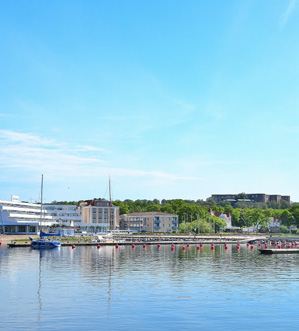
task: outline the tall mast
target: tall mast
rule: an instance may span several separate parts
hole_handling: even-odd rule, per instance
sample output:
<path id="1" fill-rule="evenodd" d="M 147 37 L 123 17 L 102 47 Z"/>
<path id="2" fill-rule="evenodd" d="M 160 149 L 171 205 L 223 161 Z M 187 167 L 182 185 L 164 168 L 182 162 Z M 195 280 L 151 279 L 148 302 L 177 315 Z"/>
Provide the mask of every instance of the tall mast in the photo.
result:
<path id="1" fill-rule="evenodd" d="M 41 209 L 40 224 L 40 230 L 41 228 L 42 219 L 43 209 L 43 173 L 41 176 Z"/>
<path id="2" fill-rule="evenodd" d="M 109 198 L 110 204 L 109 202 L 110 208 L 110 231 L 114 230 L 113 229 L 113 225 L 114 221 L 113 223 L 114 217 L 114 213 L 112 213 L 112 203 L 111 188 L 111 183 L 110 174 L 109 176 Z"/>
<path id="3" fill-rule="evenodd" d="M 110 174 L 109 176 L 109 195 L 110 207 L 112 203 L 111 194 L 111 185 Z"/>

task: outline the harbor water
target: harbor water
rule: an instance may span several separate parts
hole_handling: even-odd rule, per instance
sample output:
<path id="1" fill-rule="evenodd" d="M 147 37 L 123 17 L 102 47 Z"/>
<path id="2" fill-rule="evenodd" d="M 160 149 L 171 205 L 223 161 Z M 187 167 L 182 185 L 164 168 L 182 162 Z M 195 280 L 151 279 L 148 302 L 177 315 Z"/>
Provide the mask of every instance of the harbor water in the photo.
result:
<path id="1" fill-rule="evenodd" d="M 216 245 L 213 251 L 209 245 L 205 245 L 198 251 L 196 245 L 192 245 L 184 251 L 181 244 L 171 251 L 171 245 L 162 245 L 159 249 L 156 244 L 145 248 L 141 245 L 134 248 L 130 246 L 110 247 L 65 247 L 49 250 L 34 250 L 30 248 L 14 248 L 0 247 L 0 330 L 196 330 L 276 330 L 299 329 L 299 254 L 271 255 L 261 255 L 256 247 L 252 250 L 243 244 L 238 251 L 235 245 L 229 245 L 227 250 L 223 245 Z"/>

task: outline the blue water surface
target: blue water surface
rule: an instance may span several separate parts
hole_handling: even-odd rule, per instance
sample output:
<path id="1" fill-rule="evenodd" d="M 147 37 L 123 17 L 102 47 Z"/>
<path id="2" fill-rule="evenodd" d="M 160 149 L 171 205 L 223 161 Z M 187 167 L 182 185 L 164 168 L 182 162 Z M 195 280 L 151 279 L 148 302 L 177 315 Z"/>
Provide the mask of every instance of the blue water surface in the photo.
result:
<path id="1" fill-rule="evenodd" d="M 239 252 L 233 244 L 227 251 L 221 244 L 212 251 L 208 245 L 198 251 L 193 245 L 184 252 L 181 245 L 177 245 L 173 253 L 169 244 L 160 248 L 153 246 L 141 247 L 121 246 L 118 250 L 114 247 L 75 247 L 63 247 L 51 250 L 34 250 L 30 248 L 0 248 L 0 330 L 7 330 L 200 330 L 282 330 L 299 328 L 299 255 L 261 255 L 256 248 L 252 251 L 244 245 Z"/>

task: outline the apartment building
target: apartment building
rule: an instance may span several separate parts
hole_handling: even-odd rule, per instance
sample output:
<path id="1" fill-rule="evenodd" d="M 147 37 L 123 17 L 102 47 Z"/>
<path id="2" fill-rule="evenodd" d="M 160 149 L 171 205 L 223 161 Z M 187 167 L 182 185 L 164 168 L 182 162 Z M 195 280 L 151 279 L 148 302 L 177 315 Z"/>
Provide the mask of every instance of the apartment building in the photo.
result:
<path id="1" fill-rule="evenodd" d="M 178 229 L 178 215 L 175 215 L 158 211 L 159 212 L 136 212 L 122 215 L 120 221 L 120 230 L 130 230 L 136 232 L 140 232 L 167 233 L 179 230 Z"/>
<path id="2" fill-rule="evenodd" d="M 96 233 L 105 233 L 109 232 L 113 230 L 119 229 L 119 207 L 114 205 L 109 201 L 104 199 L 98 198 L 100 199 L 86 200 L 80 204 L 80 210 L 81 222 L 80 229 L 86 231 Z"/>

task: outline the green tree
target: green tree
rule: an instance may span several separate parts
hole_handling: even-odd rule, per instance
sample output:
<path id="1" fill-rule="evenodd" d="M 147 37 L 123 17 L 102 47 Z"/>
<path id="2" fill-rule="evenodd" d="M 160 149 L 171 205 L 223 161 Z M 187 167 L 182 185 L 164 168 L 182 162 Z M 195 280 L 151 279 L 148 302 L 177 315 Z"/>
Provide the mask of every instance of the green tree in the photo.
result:
<path id="1" fill-rule="evenodd" d="M 283 233 L 289 233 L 289 229 L 285 226 L 283 225 L 281 226 L 280 227 L 280 232 Z"/>
<path id="2" fill-rule="evenodd" d="M 124 203 L 119 200 L 115 200 L 117 201 L 113 201 L 113 203 L 115 206 L 119 206 L 119 211 L 120 215 L 126 214 L 129 213 L 129 207 L 128 205 Z"/>
<path id="3" fill-rule="evenodd" d="M 294 222 L 294 218 L 292 213 L 288 210 L 284 210 L 280 217 L 283 225 L 288 226 L 288 227 L 292 225 Z"/>
<path id="4" fill-rule="evenodd" d="M 239 199 L 247 199 L 247 194 L 243 192 L 238 194 L 237 194 L 235 198 L 236 200 Z"/>
<path id="5" fill-rule="evenodd" d="M 151 205 L 150 205 L 146 207 L 146 211 L 150 211 L 148 212 L 154 211 L 152 212 L 156 211 L 160 211 L 161 210 L 161 206 L 157 204 L 153 204 Z"/>
<path id="6" fill-rule="evenodd" d="M 173 208 L 171 204 L 167 204 L 162 206 L 161 207 L 161 211 L 164 212 L 172 214 L 176 214 L 176 212 L 177 211 L 173 210 Z"/>
<path id="7" fill-rule="evenodd" d="M 297 226 L 298 228 L 299 226 L 299 204 L 295 204 L 297 205 L 293 205 L 289 210 L 293 216 L 293 222 L 292 224 Z"/>

